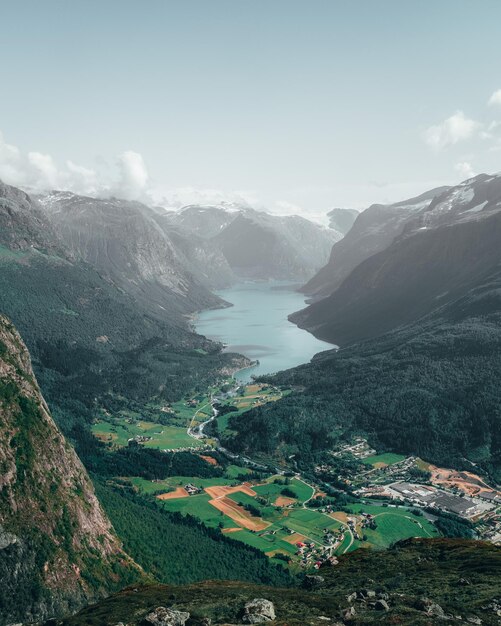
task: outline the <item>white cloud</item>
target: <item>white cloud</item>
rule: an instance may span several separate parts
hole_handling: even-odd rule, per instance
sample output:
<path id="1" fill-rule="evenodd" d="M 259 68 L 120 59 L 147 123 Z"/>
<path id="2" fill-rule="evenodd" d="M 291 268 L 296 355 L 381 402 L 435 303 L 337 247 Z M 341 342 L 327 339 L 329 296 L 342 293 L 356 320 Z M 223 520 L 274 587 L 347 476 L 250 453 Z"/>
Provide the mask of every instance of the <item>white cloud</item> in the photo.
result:
<path id="1" fill-rule="evenodd" d="M 494 92 L 493 93 L 489 99 L 488 104 L 490 106 L 501 105 L 501 89 L 499 89 Z"/>
<path id="2" fill-rule="evenodd" d="M 460 174 L 462 180 L 468 179 L 473 177 L 477 175 L 469 162 L 458 162 L 454 167 L 456 171 Z"/>
<path id="3" fill-rule="evenodd" d="M 58 170 L 51 156 L 47 154 L 43 154 L 38 152 L 28 152 L 28 162 L 32 165 L 35 172 L 35 187 L 47 187 L 51 189 L 56 189 L 59 187 L 60 177 Z"/>
<path id="4" fill-rule="evenodd" d="M 235 205 L 248 207 L 257 205 L 259 201 L 252 192 L 242 191 L 228 192 L 216 189 L 201 189 L 192 187 L 172 188 L 170 189 L 162 186 L 158 186 L 151 190 L 152 199 L 154 203 L 167 208 L 176 209 L 193 204 L 208 205 Z"/>
<path id="5" fill-rule="evenodd" d="M 142 155 L 136 152 L 130 150 L 125 152 L 118 157 L 118 165 L 120 173 L 120 178 L 116 188 L 117 194 L 128 199 L 132 199 L 136 200 L 141 198 L 146 190 L 149 176 Z"/>
<path id="6" fill-rule="evenodd" d="M 112 195 L 129 199 L 140 199 L 146 201 L 151 201 L 148 172 L 142 156 L 135 151 L 126 151 L 117 158 L 117 170 L 108 171 L 107 167 L 101 167 L 99 172 L 68 159 L 63 167 L 59 167 L 51 155 L 36 151 L 31 151 L 25 156 L 16 146 L 7 144 L 0 132 L 0 180 L 8 184 L 19 186 L 36 193 L 56 189 L 72 191 L 78 194 L 106 197 Z"/>
<path id="7" fill-rule="evenodd" d="M 440 150 L 449 146 L 473 137 L 482 126 L 480 122 L 467 118 L 462 111 L 458 111 L 438 125 L 432 126 L 425 131 L 424 137 L 426 142 L 435 150 Z"/>

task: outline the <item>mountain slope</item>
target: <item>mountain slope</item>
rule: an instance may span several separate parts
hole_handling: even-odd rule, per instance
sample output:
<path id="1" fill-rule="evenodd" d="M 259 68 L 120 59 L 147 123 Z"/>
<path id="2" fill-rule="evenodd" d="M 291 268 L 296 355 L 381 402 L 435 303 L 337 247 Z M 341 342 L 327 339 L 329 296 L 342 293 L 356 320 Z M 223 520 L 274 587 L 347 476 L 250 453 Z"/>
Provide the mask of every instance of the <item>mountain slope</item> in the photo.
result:
<path id="1" fill-rule="evenodd" d="M 311 363 L 279 374 L 273 378 L 274 383 L 302 389 L 273 405 L 248 413 L 244 421 L 234 417 L 230 428 L 239 433 L 226 444 L 238 450 L 260 450 L 268 453 L 285 452 L 307 458 L 331 447 L 340 440 L 364 432 L 376 448 L 421 456 L 431 461 L 465 469 L 474 463 L 499 481 L 501 474 L 501 396 L 498 383 L 501 372 L 501 215 L 496 193 L 500 181 L 480 179 L 461 186 L 451 192 L 456 200 L 451 205 L 449 193 L 432 204 L 433 217 L 425 212 L 388 249 L 360 264 L 332 296 L 309 307 L 305 312 L 324 316 L 315 333 L 326 334 L 346 347 L 317 355 Z M 476 210 L 475 191 L 482 197 L 482 210 Z M 485 201 L 487 190 L 491 200 Z"/>
<path id="2" fill-rule="evenodd" d="M 401 234 L 388 247 L 359 264 L 330 296 L 291 316 L 291 320 L 322 338 L 342 346 L 357 341 L 377 336 L 397 327 L 414 321 L 443 305 L 462 297 L 478 285 L 498 274 L 501 262 L 501 177 L 480 176 L 436 196 L 431 203 L 407 219 Z"/>
<path id="3" fill-rule="evenodd" d="M 12 319 L 22 334 L 30 350 L 36 371 L 59 424 L 67 435 L 76 423 L 90 422 L 97 407 L 108 401 L 128 408 L 135 402 L 145 402 L 152 399 L 177 399 L 185 392 L 211 379 L 219 369 L 230 367 L 234 357 L 221 354 L 221 347 L 190 331 L 184 313 L 188 307 L 178 298 L 166 312 L 158 308 L 157 316 L 148 310 L 149 305 L 119 288 L 110 275 L 105 279 L 100 271 L 75 256 L 79 249 L 68 250 L 54 232 L 36 201 L 12 187 L 2 186 L 0 190 L 0 221 L 4 226 L 0 236 L 0 311 Z"/>
<path id="4" fill-rule="evenodd" d="M 401 234 L 408 220 L 412 218 L 414 212 L 428 206 L 432 201 L 434 197 L 444 192 L 447 188 L 441 187 L 404 201 L 391 205 L 373 205 L 358 215 L 352 227 L 344 238 L 339 241 L 333 246 L 328 263 L 300 290 L 315 300 L 328 296 L 335 291 L 355 268 L 359 264 L 374 254 L 388 247 L 397 236 Z"/>
<path id="5" fill-rule="evenodd" d="M 68 192 L 55 192 L 38 198 L 40 204 L 66 246 L 75 257 L 90 264 L 106 277 L 134 298 L 140 305 L 146 302 L 149 311 L 162 319 L 173 321 L 173 317 L 222 304 L 221 300 L 210 293 L 199 278 L 212 287 L 211 281 L 205 269 L 198 278 L 194 272 L 203 267 L 217 262 L 213 253 L 207 258 L 199 259 L 196 254 L 191 254 L 190 250 L 201 252 L 201 248 L 207 247 L 204 241 L 183 241 L 183 235 L 178 231 L 170 232 L 169 223 L 161 219 L 162 214 L 140 203 L 113 198 L 105 200 L 79 196 Z"/>
<path id="6" fill-rule="evenodd" d="M 294 280 L 300 280 L 312 275 L 328 257 L 332 244 L 342 236 L 336 231 L 323 228 L 298 216 L 279 217 L 253 211 L 249 211 L 239 215 L 212 240 L 221 250 L 235 273 L 246 278 Z"/>
<path id="7" fill-rule="evenodd" d="M 329 227 L 340 232 L 343 236 L 350 230 L 360 212 L 354 209 L 334 208 L 327 215 L 329 219 Z"/>
<path id="8" fill-rule="evenodd" d="M 54 423 L 34 377 L 28 353 L 19 335 L 7 319 L 0 316 L 0 580 L 0 623 L 44 617 L 71 611 L 139 577 L 139 570 L 122 550 L 108 520 L 101 509 L 88 476 L 72 448 L 66 442 Z"/>

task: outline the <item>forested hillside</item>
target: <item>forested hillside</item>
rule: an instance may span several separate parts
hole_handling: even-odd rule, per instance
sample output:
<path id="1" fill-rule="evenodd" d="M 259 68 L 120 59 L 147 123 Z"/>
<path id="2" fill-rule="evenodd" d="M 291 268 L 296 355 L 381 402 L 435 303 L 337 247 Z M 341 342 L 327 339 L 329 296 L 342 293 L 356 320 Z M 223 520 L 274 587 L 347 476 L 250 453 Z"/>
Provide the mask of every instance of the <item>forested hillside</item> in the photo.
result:
<path id="1" fill-rule="evenodd" d="M 270 454 L 297 454 L 299 459 L 309 459 L 318 451 L 327 449 L 337 441 L 355 433 L 367 433 L 372 444 L 382 449 L 419 455 L 431 461 L 469 469 L 476 463 L 499 480 L 501 476 L 501 403 L 498 384 L 501 374 L 501 330 L 500 281 L 494 279 L 438 313 L 376 339 L 340 350 L 321 353 L 311 363 L 279 374 L 271 379 L 274 383 L 295 388 L 292 394 L 279 401 L 230 420 L 230 427 L 238 432 L 227 444 L 238 450 L 261 450 Z"/>
<path id="2" fill-rule="evenodd" d="M 124 543 L 124 547 L 142 567 L 158 581 L 180 584 L 209 579 L 238 580 L 282 586 L 293 585 L 295 579 L 281 566 L 273 565 L 265 555 L 256 549 L 223 535 L 218 529 L 210 529 L 192 517 L 169 513 L 155 503 L 137 495 L 129 485 L 97 483 L 97 494 L 116 531 Z"/>

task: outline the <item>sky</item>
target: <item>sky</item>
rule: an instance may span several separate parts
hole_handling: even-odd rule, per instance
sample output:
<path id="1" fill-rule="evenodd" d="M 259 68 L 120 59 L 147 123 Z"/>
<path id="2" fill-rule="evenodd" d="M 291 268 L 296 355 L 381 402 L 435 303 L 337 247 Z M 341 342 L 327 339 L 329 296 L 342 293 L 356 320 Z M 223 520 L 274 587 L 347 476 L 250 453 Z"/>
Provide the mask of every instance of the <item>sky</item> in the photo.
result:
<path id="1" fill-rule="evenodd" d="M 419 2 L 412 0 L 27 0 L 0 0 L 0 180 L 29 189 L 65 188 L 92 195 L 115 195 L 173 206 L 197 202 L 244 202 L 278 213 L 298 213 L 316 218 L 334 207 L 364 208 L 372 203 L 401 200 L 438 185 L 456 183 L 477 173 L 501 171 L 501 3 L 497 0 L 447 0 Z"/>

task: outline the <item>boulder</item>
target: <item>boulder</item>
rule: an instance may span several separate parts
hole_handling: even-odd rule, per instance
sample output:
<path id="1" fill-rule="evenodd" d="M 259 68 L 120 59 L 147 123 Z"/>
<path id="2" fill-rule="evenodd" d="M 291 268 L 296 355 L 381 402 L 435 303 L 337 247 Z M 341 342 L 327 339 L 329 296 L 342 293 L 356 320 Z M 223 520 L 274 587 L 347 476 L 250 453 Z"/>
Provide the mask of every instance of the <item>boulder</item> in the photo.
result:
<path id="1" fill-rule="evenodd" d="M 325 580 L 323 576 L 317 575 L 306 575 L 303 582 L 303 587 L 310 590 L 314 589 L 318 589 L 324 586 Z"/>
<path id="2" fill-rule="evenodd" d="M 145 617 L 145 623 L 155 626 L 185 626 L 185 625 L 191 615 L 187 612 L 183 612 L 163 607 L 158 607 Z"/>
<path id="3" fill-rule="evenodd" d="M 356 599 L 357 597 L 357 593 L 355 592 L 354 592 L 350 594 L 346 597 L 346 598 L 349 604 L 353 603 Z"/>
<path id="4" fill-rule="evenodd" d="M 249 624 L 256 624 L 274 620 L 276 616 L 274 606 L 272 602 L 266 599 L 260 598 L 256 598 L 245 604 L 244 609 L 243 622 Z"/>
<path id="5" fill-rule="evenodd" d="M 389 610 L 389 606 L 385 599 L 379 599 L 375 602 L 374 607 L 375 609 L 381 611 L 387 611 Z"/>
<path id="6" fill-rule="evenodd" d="M 342 617 L 345 622 L 348 622 L 354 620 L 356 615 L 356 611 L 354 607 L 352 606 L 342 611 Z"/>
<path id="7" fill-rule="evenodd" d="M 446 618 L 445 613 L 442 607 L 437 603 L 428 598 L 423 598 L 420 603 L 420 609 L 424 611 L 427 615 L 436 617 L 441 618 Z"/>

